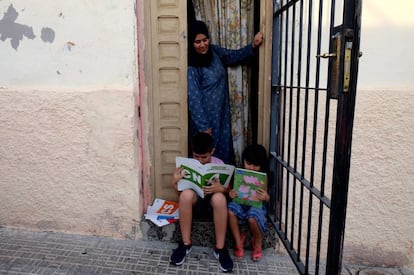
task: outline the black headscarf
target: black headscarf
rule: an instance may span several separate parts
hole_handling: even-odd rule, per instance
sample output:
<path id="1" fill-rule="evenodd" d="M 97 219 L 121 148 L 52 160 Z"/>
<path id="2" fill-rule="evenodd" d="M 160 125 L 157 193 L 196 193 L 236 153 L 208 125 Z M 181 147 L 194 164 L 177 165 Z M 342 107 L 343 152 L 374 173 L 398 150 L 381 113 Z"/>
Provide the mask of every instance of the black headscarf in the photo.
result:
<path id="1" fill-rule="evenodd" d="M 194 21 L 189 25 L 188 32 L 188 65 L 191 66 L 198 67 L 207 66 L 210 64 L 212 57 L 211 44 L 210 46 L 207 53 L 205 54 L 200 54 L 196 52 L 194 48 L 193 43 L 195 39 L 198 34 L 203 34 L 208 38 L 210 38 L 208 29 L 205 23 L 201 21 Z"/>

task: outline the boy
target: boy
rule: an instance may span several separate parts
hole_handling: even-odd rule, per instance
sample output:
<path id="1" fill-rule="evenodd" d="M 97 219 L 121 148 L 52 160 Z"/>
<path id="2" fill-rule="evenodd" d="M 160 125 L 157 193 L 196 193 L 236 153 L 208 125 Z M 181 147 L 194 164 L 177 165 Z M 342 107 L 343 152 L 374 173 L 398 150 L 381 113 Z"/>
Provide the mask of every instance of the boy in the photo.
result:
<path id="1" fill-rule="evenodd" d="M 179 221 L 182 239 L 177 249 L 174 250 L 170 258 L 170 263 L 179 266 L 185 261 L 185 257 L 190 253 L 192 248 L 191 233 L 191 229 L 193 214 L 193 207 L 197 205 L 203 212 L 209 211 L 210 206 L 212 209 L 216 243 L 213 254 L 219 262 L 220 269 L 225 272 L 231 272 L 233 268 L 233 262 L 228 253 L 228 249 L 224 247 L 226 234 L 228 216 L 227 207 L 227 202 L 225 194 L 228 190 L 217 180 L 209 186 L 203 188 L 205 195 L 204 199 L 200 198 L 194 190 L 190 189 L 186 189 L 179 192 L 179 209 L 180 217 Z M 200 132 L 193 137 L 192 144 L 192 150 L 193 158 L 197 160 L 202 164 L 211 163 L 223 164 L 223 161 L 213 156 L 214 150 L 213 140 L 210 134 Z M 172 185 L 178 193 L 177 185 L 178 181 L 183 178 L 181 167 L 176 168 L 172 178 Z"/>

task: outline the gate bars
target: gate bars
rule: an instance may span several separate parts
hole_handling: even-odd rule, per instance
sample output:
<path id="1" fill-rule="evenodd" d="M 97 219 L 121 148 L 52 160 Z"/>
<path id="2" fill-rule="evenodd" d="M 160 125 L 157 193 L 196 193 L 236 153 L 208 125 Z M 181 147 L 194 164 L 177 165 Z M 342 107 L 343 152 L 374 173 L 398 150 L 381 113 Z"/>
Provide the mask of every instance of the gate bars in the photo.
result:
<path id="1" fill-rule="evenodd" d="M 274 0 L 272 65 L 271 129 L 270 134 L 270 172 L 269 191 L 271 198 L 269 205 L 270 220 L 298 270 L 302 274 L 318 274 L 325 269 L 325 274 L 340 274 L 342 266 L 342 258 L 348 190 L 352 135 L 358 67 L 360 30 L 361 0 L 279 0 Z M 326 62 L 320 58 L 329 58 Z"/>

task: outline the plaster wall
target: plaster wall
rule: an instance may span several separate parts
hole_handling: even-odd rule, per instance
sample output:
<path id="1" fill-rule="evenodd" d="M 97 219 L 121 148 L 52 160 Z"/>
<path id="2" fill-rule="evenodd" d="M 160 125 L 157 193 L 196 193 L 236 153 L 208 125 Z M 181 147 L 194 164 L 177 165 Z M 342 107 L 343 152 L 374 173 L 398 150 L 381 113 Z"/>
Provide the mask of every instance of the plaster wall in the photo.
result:
<path id="1" fill-rule="evenodd" d="M 358 94 L 354 126 L 349 193 L 344 251 L 344 259 L 351 262 L 371 265 L 404 266 L 414 269 L 414 233 L 413 229 L 414 211 L 414 187 L 413 183 L 414 169 L 414 102 L 414 89 L 409 91 L 359 90 Z"/>
<path id="2" fill-rule="evenodd" d="M 137 77 L 136 66 L 136 21 L 134 0 L 113 1 L 109 0 L 70 1 L 56 0 L 43 3 L 32 0 L 1 0 L 0 5 L 0 172 L 0 225 L 41 230 L 64 231 L 85 234 L 93 234 L 118 238 L 139 237 L 140 233 L 134 229 L 140 219 L 139 186 L 140 179 L 138 163 L 136 97 Z"/>
<path id="3" fill-rule="evenodd" d="M 412 13 L 414 2 L 407 0 L 401 0 L 397 2 L 387 1 L 363 0 L 361 50 L 363 54 L 360 60 L 353 138 L 347 219 L 344 246 L 344 261 L 371 265 L 404 266 L 414 270 L 414 229 L 413 225 L 414 215 L 414 138 L 414 54 L 409 48 L 413 41 L 414 20 Z"/>

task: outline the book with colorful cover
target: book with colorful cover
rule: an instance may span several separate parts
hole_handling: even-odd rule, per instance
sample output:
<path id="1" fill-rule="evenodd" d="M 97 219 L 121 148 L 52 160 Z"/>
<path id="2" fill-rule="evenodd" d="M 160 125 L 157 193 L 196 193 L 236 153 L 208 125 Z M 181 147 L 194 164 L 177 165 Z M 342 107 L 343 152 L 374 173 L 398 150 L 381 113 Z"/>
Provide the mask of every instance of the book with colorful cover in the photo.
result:
<path id="1" fill-rule="evenodd" d="M 198 160 L 190 158 L 180 157 L 176 157 L 176 167 L 181 167 L 183 168 L 182 172 L 184 176 L 178 183 L 177 186 L 179 191 L 190 188 L 197 192 L 198 195 L 202 198 L 204 198 L 204 193 L 202 189 L 205 186 L 209 184 L 216 179 L 219 179 L 220 183 L 226 188 L 229 184 L 231 179 L 235 168 L 233 165 L 223 164 L 210 163 L 206 164 L 201 164 Z"/>
<path id="2" fill-rule="evenodd" d="M 233 188 L 237 193 L 237 197 L 233 198 L 233 202 L 249 205 L 255 207 L 261 208 L 263 202 L 256 197 L 256 193 L 259 188 L 265 190 L 267 182 L 267 177 L 266 173 L 249 170 L 240 168 L 236 168 L 234 172 L 234 181 Z"/>
<path id="3" fill-rule="evenodd" d="M 147 207 L 147 211 L 145 215 L 144 215 L 146 219 L 150 220 L 158 226 L 163 226 L 178 221 L 179 215 L 178 202 L 172 201 L 157 198 L 153 200 L 153 204 Z"/>

